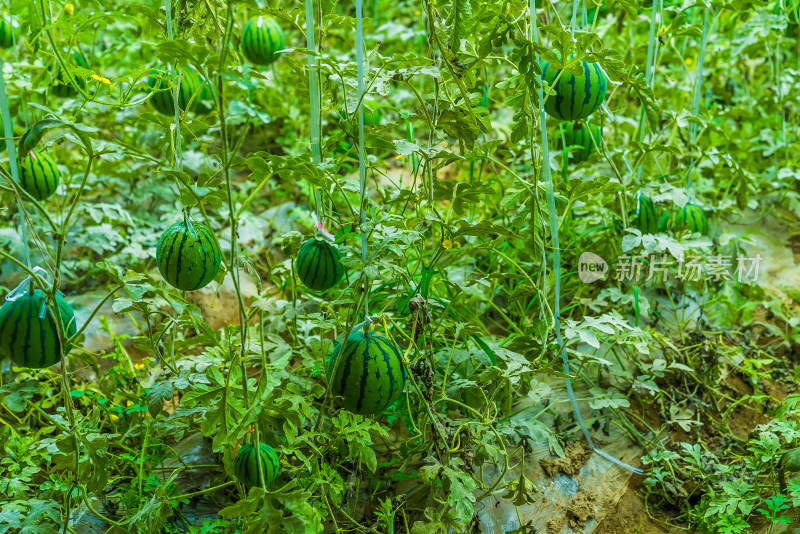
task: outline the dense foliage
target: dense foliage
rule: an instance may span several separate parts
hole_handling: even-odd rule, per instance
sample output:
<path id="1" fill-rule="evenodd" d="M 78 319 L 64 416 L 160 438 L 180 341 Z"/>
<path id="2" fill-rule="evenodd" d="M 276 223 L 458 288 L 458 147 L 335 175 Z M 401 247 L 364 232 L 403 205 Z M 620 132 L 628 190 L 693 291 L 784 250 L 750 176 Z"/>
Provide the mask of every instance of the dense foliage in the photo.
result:
<path id="1" fill-rule="evenodd" d="M 0 282 L 7 297 L 0 312 L 0 532 L 136 532 L 368 532 L 417 534 L 478 531 L 495 509 L 507 512 L 511 532 L 540 532 L 546 525 L 522 521 L 521 511 L 546 504 L 544 480 L 532 480 L 532 467 L 591 436 L 598 447 L 615 440 L 633 451 L 635 475 L 601 457 L 603 468 L 623 471 L 649 514 L 679 530 L 728 533 L 762 531 L 793 520 L 800 504 L 800 394 L 800 296 L 790 246 L 800 253 L 800 162 L 800 48 L 797 1 L 611 0 L 607 2 L 372 0 L 360 19 L 353 3 L 198 0 L 110 0 L 75 3 L 10 0 L 0 26 L 0 104 L 5 132 L 0 179 Z M 771 238 L 789 255 L 764 258 L 759 279 L 741 260 Z M 583 279 L 583 253 L 612 269 L 596 280 Z M 576 417 L 566 392 L 573 385 L 582 418 Z"/>

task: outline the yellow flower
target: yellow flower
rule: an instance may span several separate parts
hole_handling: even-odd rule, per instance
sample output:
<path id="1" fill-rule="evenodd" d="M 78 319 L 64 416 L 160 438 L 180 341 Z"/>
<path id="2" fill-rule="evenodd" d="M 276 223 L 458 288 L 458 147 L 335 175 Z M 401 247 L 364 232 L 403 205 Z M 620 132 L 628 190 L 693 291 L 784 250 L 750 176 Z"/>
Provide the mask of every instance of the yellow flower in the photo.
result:
<path id="1" fill-rule="evenodd" d="M 112 423 L 116 423 L 119 421 L 119 417 L 117 415 L 111 414 L 110 417 L 110 419 Z"/>
<path id="2" fill-rule="evenodd" d="M 137 371 L 141 371 L 145 369 L 145 364 L 141 363 L 138 363 L 134 364 L 134 369 Z"/>
<path id="3" fill-rule="evenodd" d="M 448 250 L 452 248 L 453 246 L 453 242 L 449 240 L 444 240 L 442 244 L 443 247 Z"/>
<path id="4" fill-rule="evenodd" d="M 134 403 L 131 401 L 127 401 L 127 406 L 129 407 L 133 406 Z"/>
<path id="5" fill-rule="evenodd" d="M 396 154 L 396 159 L 399 160 L 403 158 L 403 155 L 402 154 L 398 154 L 397 156 Z"/>
<path id="6" fill-rule="evenodd" d="M 65 4 L 64 11 L 67 16 L 72 16 L 74 11 L 74 5 L 71 3 Z"/>
<path id="7" fill-rule="evenodd" d="M 693 62 L 694 61 L 690 58 L 688 58 L 684 60 L 684 62 L 687 66 L 691 66 Z"/>
<path id="8" fill-rule="evenodd" d="M 100 76 L 96 74 L 92 74 L 90 77 L 95 80 L 99 82 L 107 85 L 111 85 L 111 81 L 108 79 L 104 77 Z"/>

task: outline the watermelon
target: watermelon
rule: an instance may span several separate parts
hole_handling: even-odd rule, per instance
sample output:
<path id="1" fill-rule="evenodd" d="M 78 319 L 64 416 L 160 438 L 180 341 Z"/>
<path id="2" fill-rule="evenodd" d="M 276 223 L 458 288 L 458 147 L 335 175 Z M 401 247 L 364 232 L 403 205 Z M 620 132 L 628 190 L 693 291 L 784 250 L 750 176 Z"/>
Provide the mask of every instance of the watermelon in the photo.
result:
<path id="1" fill-rule="evenodd" d="M 331 394 L 342 399 L 342 407 L 351 412 L 364 415 L 379 413 L 386 409 L 396 401 L 402 393 L 405 383 L 405 377 L 400 350 L 383 334 L 372 332 L 367 334 L 360 328 L 351 333 L 344 344 L 338 344 L 329 358 L 327 370 Z M 335 376 L 331 376 L 339 358 L 341 358 Z"/>
<path id="2" fill-rule="evenodd" d="M 296 264 L 297 274 L 303 284 L 314 291 L 325 291 L 336 285 L 344 275 L 345 269 L 341 263 L 340 254 L 334 246 L 327 241 L 315 238 L 307 241 L 302 245 L 298 253 Z"/>
<path id="3" fill-rule="evenodd" d="M 221 262 L 221 252 L 217 241 L 212 231 L 204 223 L 191 223 L 187 226 L 186 221 L 179 221 L 168 228 L 160 238 L 157 245 L 157 262 L 160 273 L 169 284 L 178 289 L 186 291 L 197 290 L 209 284 L 215 277 L 219 270 Z"/>
<path id="4" fill-rule="evenodd" d="M 22 162 L 20 176 L 20 184 L 22 188 L 37 200 L 41 201 L 46 199 L 52 195 L 56 190 L 60 179 L 60 173 L 54 160 L 48 155 L 32 149 Z"/>
<path id="5" fill-rule="evenodd" d="M 636 227 L 640 230 L 642 234 L 656 234 L 659 230 L 659 218 L 654 204 L 650 198 L 646 196 L 640 196 L 638 206 L 635 223 Z"/>
<path id="6" fill-rule="evenodd" d="M 540 64 L 543 72 L 542 79 L 551 86 L 552 90 L 545 101 L 545 111 L 551 116 L 557 119 L 567 121 L 574 121 L 585 118 L 598 109 L 603 102 L 607 89 L 607 79 L 598 64 L 583 61 L 581 72 L 577 75 L 566 72 L 556 81 L 562 69 L 550 68 L 549 61 L 543 60 Z"/>
<path id="7" fill-rule="evenodd" d="M 275 20 L 268 17 L 260 16 L 249 20 L 244 26 L 242 32 L 241 51 L 244 57 L 251 63 L 264 66 L 269 65 L 278 59 L 280 50 L 285 49 L 285 39 L 284 32 Z"/>
<path id="8" fill-rule="evenodd" d="M 58 65 L 54 66 L 58 71 L 53 85 L 51 90 L 55 96 L 64 97 L 74 97 L 77 93 L 75 88 L 69 80 L 68 76 L 61 71 Z M 70 58 L 65 59 L 76 66 L 88 69 L 88 63 L 84 55 L 77 49 L 70 50 Z M 72 75 L 78 86 L 82 89 L 86 86 L 83 78 L 73 71 Z"/>
<path id="9" fill-rule="evenodd" d="M 12 21 L 3 17 L 0 21 L 0 47 L 7 48 L 12 47 L 15 43 L 15 35 Z"/>
<path id="10" fill-rule="evenodd" d="M 595 149 L 595 145 L 599 146 L 601 142 L 601 132 L 598 126 L 581 123 L 569 122 L 564 124 L 561 130 L 563 141 L 562 147 L 564 146 L 568 147 L 570 161 L 577 163 L 585 161 Z M 562 141 L 561 136 L 558 141 Z"/>
<path id="11" fill-rule="evenodd" d="M 260 457 L 261 469 L 265 486 L 271 484 L 276 478 L 280 470 L 279 458 L 277 453 L 272 447 L 265 443 L 259 443 L 259 453 L 252 444 L 246 444 L 239 449 L 234 460 L 234 472 L 236 477 L 245 487 L 250 488 L 255 486 L 259 486 L 259 473 L 258 462 Z"/>
<path id="12" fill-rule="evenodd" d="M 153 71 L 152 75 L 147 79 L 147 84 L 154 90 L 150 102 L 151 106 L 159 113 L 170 116 L 174 116 L 174 87 L 167 78 L 167 74 L 162 71 Z M 201 90 L 202 79 L 195 69 L 188 67 L 183 70 L 180 82 L 179 100 L 178 104 L 181 111 L 185 111 L 191 100 L 193 108 L 205 91 Z M 207 85 L 202 88 L 206 89 Z"/>
<path id="13" fill-rule="evenodd" d="M 36 289 L 13 300 L 7 300 L 0 308 L 0 358 L 9 357 L 17 366 L 40 369 L 51 366 L 59 362 L 62 355 L 55 319 L 55 308 L 42 290 Z M 73 311 L 64 298 L 62 293 L 58 292 L 55 299 L 58 307 L 65 335 L 68 339 L 77 332 Z M 44 317 L 40 317 L 40 312 L 45 309 Z M 69 352 L 69 346 L 64 354 Z"/>
<path id="14" fill-rule="evenodd" d="M 676 214 L 676 227 L 683 227 L 687 228 L 692 232 L 707 235 L 709 229 L 708 226 L 708 220 L 702 208 L 694 204 L 688 203 Z"/>

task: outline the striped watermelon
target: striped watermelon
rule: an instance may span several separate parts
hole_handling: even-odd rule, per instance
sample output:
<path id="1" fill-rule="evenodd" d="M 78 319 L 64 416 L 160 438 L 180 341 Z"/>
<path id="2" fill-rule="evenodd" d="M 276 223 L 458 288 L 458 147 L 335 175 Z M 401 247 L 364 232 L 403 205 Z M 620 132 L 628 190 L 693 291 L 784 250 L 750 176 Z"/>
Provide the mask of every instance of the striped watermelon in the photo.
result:
<path id="1" fill-rule="evenodd" d="M 569 122 L 564 124 L 561 131 L 563 138 L 558 140 L 563 142 L 562 146 L 568 147 L 570 161 L 577 163 L 585 161 L 595 149 L 595 145 L 599 146 L 601 142 L 601 132 L 598 126 L 581 123 Z"/>
<path id="2" fill-rule="evenodd" d="M 542 78 L 553 88 L 545 102 L 545 111 L 554 118 L 566 121 L 574 121 L 585 118 L 598 109 L 604 100 L 607 89 L 607 79 L 598 64 L 583 61 L 581 74 L 576 75 L 566 72 L 555 82 L 562 69 L 550 68 L 549 61 L 543 60 L 540 65 L 543 72 Z"/>
<path id="3" fill-rule="evenodd" d="M 260 16 L 249 20 L 244 26 L 242 32 L 241 51 L 244 57 L 251 63 L 264 66 L 269 65 L 278 59 L 280 50 L 285 49 L 285 39 L 284 32 L 275 20 L 268 17 Z"/>
<path id="4" fill-rule="evenodd" d="M 676 214 L 676 227 L 683 227 L 687 228 L 692 232 L 707 235 L 709 229 L 707 217 L 701 207 L 690 203 L 688 203 Z"/>
<path id="5" fill-rule="evenodd" d="M 638 210 L 636 217 L 636 227 L 644 234 L 656 234 L 659 230 L 659 218 L 654 204 L 650 198 L 642 195 L 639 199 Z"/>
<path id="6" fill-rule="evenodd" d="M 72 97 L 78 94 L 72 83 L 68 81 L 68 76 L 61 71 L 58 65 L 54 66 L 58 71 L 57 75 L 51 90 L 54 95 L 60 97 Z M 70 50 L 70 58 L 65 58 L 65 61 L 69 61 L 75 66 L 88 69 L 88 63 L 84 55 L 77 49 Z M 73 71 L 72 75 L 78 86 L 82 89 L 86 86 L 83 78 Z"/>
<path id="7" fill-rule="evenodd" d="M 4 48 L 8 48 L 13 46 L 15 42 L 15 34 L 12 21 L 10 19 L 2 18 L 0 21 L 0 47 Z"/>
<path id="8" fill-rule="evenodd" d="M 258 459 L 260 459 L 262 473 L 265 486 L 271 484 L 276 478 L 280 470 L 279 458 L 277 453 L 272 447 L 265 443 L 259 443 L 260 452 L 256 454 L 256 448 L 250 444 L 246 444 L 239 449 L 234 460 L 234 472 L 236 477 L 245 487 L 250 488 L 255 486 L 259 486 L 259 476 Z"/>
<path id="9" fill-rule="evenodd" d="M 174 87 L 167 78 L 166 72 L 161 71 L 154 71 L 152 76 L 148 77 L 147 84 L 154 90 L 150 102 L 151 106 L 159 113 L 170 116 L 174 116 Z M 178 104 L 181 111 L 185 111 L 191 101 L 193 109 L 205 91 L 200 89 L 203 80 L 194 68 L 188 67 L 183 70 L 181 77 Z"/>
<path id="10" fill-rule="evenodd" d="M 328 373 L 330 392 L 336 397 L 342 397 L 342 406 L 348 411 L 364 415 L 379 413 L 386 409 L 398 399 L 404 388 L 405 378 L 401 355 L 397 347 L 384 335 L 373 332 L 366 334 L 361 328 L 350 334 L 343 348 L 341 343 L 336 346 L 328 361 Z M 336 370 L 336 375 L 331 377 L 338 357 L 342 359 Z"/>
<path id="11" fill-rule="evenodd" d="M 345 269 L 341 263 L 340 254 L 334 246 L 327 241 L 314 238 L 307 241 L 302 245 L 298 253 L 296 263 L 297 275 L 305 286 L 316 291 L 325 291 L 336 285 L 344 275 Z"/>
<path id="12" fill-rule="evenodd" d="M 37 200 L 41 201 L 46 199 L 52 195 L 56 190 L 60 180 L 60 173 L 54 160 L 48 155 L 32 149 L 27 156 L 22 162 L 20 176 L 20 184 L 22 188 Z"/>
<path id="13" fill-rule="evenodd" d="M 13 300 L 7 300 L 0 308 L 0 358 L 9 357 L 17 366 L 33 368 L 44 368 L 58 363 L 61 358 L 60 344 L 55 319 L 55 308 L 52 303 L 47 302 L 47 297 L 42 290 L 36 289 Z M 56 298 L 66 338 L 75 335 L 77 330 L 72 309 L 64 298 L 62 293 L 58 292 Z M 40 319 L 40 312 L 45 309 L 44 317 Z M 69 346 L 65 353 L 69 352 Z"/>
<path id="14" fill-rule="evenodd" d="M 212 231 L 204 223 L 190 223 L 188 227 L 185 221 L 179 221 L 168 228 L 161 237 L 157 245 L 157 262 L 160 273 L 169 284 L 178 289 L 188 291 L 200 289 L 210 283 L 218 273 L 221 262 L 221 252 L 217 241 Z"/>

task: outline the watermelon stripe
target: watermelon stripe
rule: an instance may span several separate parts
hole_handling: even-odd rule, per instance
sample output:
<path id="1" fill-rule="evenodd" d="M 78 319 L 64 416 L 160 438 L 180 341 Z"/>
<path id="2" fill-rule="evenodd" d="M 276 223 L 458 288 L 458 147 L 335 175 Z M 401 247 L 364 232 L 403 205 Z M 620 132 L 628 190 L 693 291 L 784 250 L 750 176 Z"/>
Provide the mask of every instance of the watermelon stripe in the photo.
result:
<path id="1" fill-rule="evenodd" d="M 370 360 L 375 360 L 370 354 L 370 350 L 369 343 L 370 339 L 368 336 L 363 342 L 359 342 L 355 350 L 355 354 L 359 356 L 362 360 L 362 366 L 359 385 L 359 389 L 360 393 L 358 397 L 356 408 L 356 412 L 361 412 L 363 408 L 363 404 L 366 398 L 366 395 L 368 380 L 370 378 L 369 367 Z M 375 378 L 378 385 L 380 382 L 380 373 L 376 370 Z M 362 349 L 362 343 L 366 346 Z"/>
<path id="2" fill-rule="evenodd" d="M 25 312 L 25 307 L 27 304 L 27 300 L 20 305 L 19 309 L 19 313 L 14 323 L 14 327 L 11 344 L 12 347 L 16 346 L 19 330 L 20 322 Z"/>
<path id="3" fill-rule="evenodd" d="M 394 374 L 392 358 L 388 352 L 381 346 L 385 344 L 390 351 L 395 352 L 395 359 L 397 355 L 394 348 L 390 346 L 387 340 L 379 337 L 374 338 L 375 343 L 383 357 L 383 361 L 386 367 L 386 371 L 388 374 L 389 391 L 386 397 L 390 399 L 394 397 L 394 392 L 396 381 Z M 384 409 L 388 407 L 389 406 L 385 406 Z"/>
<path id="4" fill-rule="evenodd" d="M 29 326 L 25 332 L 25 341 L 23 347 L 23 351 L 26 355 L 30 353 L 31 332 L 33 328 L 33 310 L 34 306 L 28 300 L 27 305 L 27 322 Z"/>
<path id="5" fill-rule="evenodd" d="M 178 252 L 177 261 L 175 267 L 175 278 L 177 281 L 179 286 L 181 286 L 181 280 L 183 272 L 182 266 L 183 262 L 184 254 L 184 248 L 189 232 L 187 231 L 182 233 L 182 236 L 180 244 L 178 248 Z"/>

